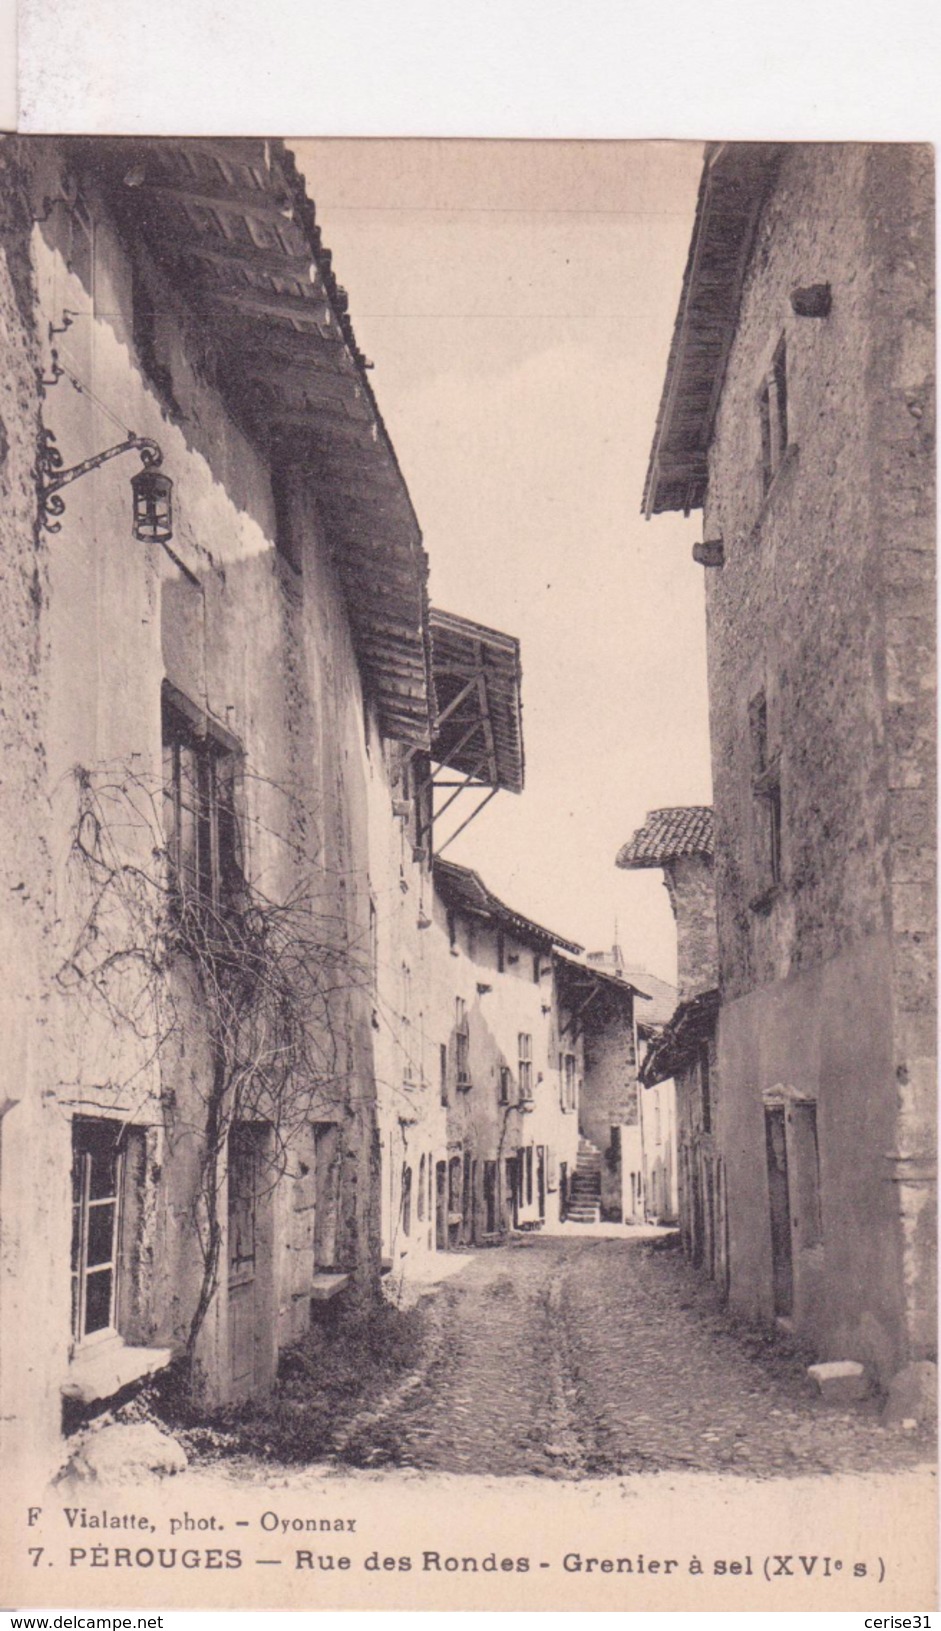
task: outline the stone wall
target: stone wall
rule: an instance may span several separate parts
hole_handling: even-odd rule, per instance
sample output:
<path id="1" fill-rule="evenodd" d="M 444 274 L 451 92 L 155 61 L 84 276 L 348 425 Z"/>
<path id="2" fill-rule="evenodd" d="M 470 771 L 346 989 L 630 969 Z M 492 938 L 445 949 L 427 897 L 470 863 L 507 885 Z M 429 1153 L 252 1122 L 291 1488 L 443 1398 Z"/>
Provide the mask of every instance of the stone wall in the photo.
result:
<path id="1" fill-rule="evenodd" d="M 931 155 L 925 149 L 835 145 L 789 147 L 759 222 L 711 447 L 704 536 L 724 540 L 725 565 L 707 572 L 710 709 L 717 837 L 716 877 L 722 1015 L 720 1029 L 721 1133 L 727 1153 L 733 1296 L 766 1313 L 770 1305 L 763 1094 L 807 1092 L 817 1105 L 822 1190 L 829 1208 L 824 1267 L 818 1250 L 806 1259 L 807 1295 L 796 1289 L 796 1319 L 827 1354 L 865 1356 L 883 1376 L 907 1351 L 923 1352 L 932 1327 L 931 1186 L 934 967 L 933 558 Z M 758 395 L 786 346 L 787 444 L 768 483 Z M 794 288 L 829 282 L 833 303 L 826 317 L 796 317 L 790 304 Z M 780 793 L 779 866 L 771 864 L 771 789 Z"/>
<path id="2" fill-rule="evenodd" d="M 712 858 L 704 855 L 673 857 L 664 863 L 664 879 L 676 923 L 677 940 L 678 998 L 681 1002 L 716 985 L 718 958 L 714 870 Z"/>
<path id="3" fill-rule="evenodd" d="M 579 1114 L 580 1132 L 603 1153 L 601 1200 L 603 1216 L 620 1219 L 622 1202 L 623 1128 L 639 1126 L 636 1041 L 632 1006 L 625 1001 L 623 1013 L 605 1011 L 603 1022 L 597 1025 L 586 1017 L 585 1054 L 585 1074 Z M 598 1001 L 605 1004 L 603 995 Z"/>

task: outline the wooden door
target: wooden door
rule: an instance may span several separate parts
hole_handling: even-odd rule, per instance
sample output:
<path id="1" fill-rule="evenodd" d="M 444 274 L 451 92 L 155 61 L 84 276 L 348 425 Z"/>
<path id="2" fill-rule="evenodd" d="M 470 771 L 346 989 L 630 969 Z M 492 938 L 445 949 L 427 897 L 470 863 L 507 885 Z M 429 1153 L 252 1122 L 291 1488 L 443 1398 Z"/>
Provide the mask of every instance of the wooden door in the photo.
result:
<path id="1" fill-rule="evenodd" d="M 793 1307 L 793 1270 L 790 1193 L 784 1108 L 766 1109 L 766 1135 L 774 1310 L 778 1316 L 789 1316 Z"/>
<path id="2" fill-rule="evenodd" d="M 258 1209 L 261 1154 L 260 1129 L 250 1125 L 236 1125 L 230 1133 L 228 1152 L 228 1318 L 230 1390 L 234 1399 L 246 1398 L 256 1386 L 256 1275 L 258 1264 Z"/>
<path id="3" fill-rule="evenodd" d="M 447 1162 L 440 1161 L 436 1164 L 435 1175 L 435 1241 L 438 1250 L 446 1250 L 448 1246 L 448 1181 Z"/>

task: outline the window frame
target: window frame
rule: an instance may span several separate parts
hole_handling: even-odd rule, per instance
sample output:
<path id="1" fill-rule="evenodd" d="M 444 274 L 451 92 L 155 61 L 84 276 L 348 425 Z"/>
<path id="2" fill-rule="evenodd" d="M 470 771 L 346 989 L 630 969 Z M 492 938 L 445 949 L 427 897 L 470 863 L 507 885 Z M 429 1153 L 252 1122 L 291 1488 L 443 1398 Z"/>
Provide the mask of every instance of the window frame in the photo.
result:
<path id="1" fill-rule="evenodd" d="M 166 682 L 162 688 L 163 829 L 171 891 L 177 901 L 220 912 L 244 875 L 239 799 L 239 778 L 244 756 L 238 742 Z M 191 769 L 184 771 L 184 754 L 190 757 Z M 192 788 L 191 802 L 183 800 Z M 183 844 L 191 853 L 184 859 Z M 190 788 L 183 786 L 188 773 Z"/>
<path id="2" fill-rule="evenodd" d="M 761 452 L 762 494 L 767 495 L 786 459 L 790 445 L 787 336 L 782 332 L 775 346 L 770 363 L 758 391 L 758 406 Z"/>
<path id="3" fill-rule="evenodd" d="M 532 1034 L 520 1032 L 518 1036 L 518 1067 L 519 1097 L 520 1103 L 533 1103 L 533 1077 Z"/>
<path id="4" fill-rule="evenodd" d="M 116 1146 L 124 1142 L 125 1124 L 100 1117 L 74 1117 L 71 1126 L 72 1150 L 72 1234 L 70 1272 L 72 1288 L 71 1343 L 75 1352 L 120 1336 L 120 1315 L 124 1216 L 125 1148 L 116 1148 L 113 1160 L 114 1173 L 110 1193 L 92 1197 L 93 1164 L 97 1150 L 76 1148 L 77 1141 L 102 1142 L 110 1132 Z M 86 1330 L 88 1277 L 110 1272 L 111 1284 L 106 1324 L 91 1331 Z M 91 1245 L 91 1210 L 113 1206 L 109 1257 L 93 1264 L 88 1264 L 87 1255 Z M 76 1196 L 76 1168 L 79 1160 L 81 1164 L 80 1193 Z"/>
<path id="5" fill-rule="evenodd" d="M 470 1031 L 466 1000 L 458 995 L 455 999 L 455 1056 L 456 1084 L 459 1090 L 468 1090 L 472 1084 L 470 1065 Z"/>
<path id="6" fill-rule="evenodd" d="M 574 1113 L 578 1107 L 578 1085 L 577 1056 L 572 1050 L 562 1050 L 559 1057 L 561 1107 L 564 1113 Z"/>

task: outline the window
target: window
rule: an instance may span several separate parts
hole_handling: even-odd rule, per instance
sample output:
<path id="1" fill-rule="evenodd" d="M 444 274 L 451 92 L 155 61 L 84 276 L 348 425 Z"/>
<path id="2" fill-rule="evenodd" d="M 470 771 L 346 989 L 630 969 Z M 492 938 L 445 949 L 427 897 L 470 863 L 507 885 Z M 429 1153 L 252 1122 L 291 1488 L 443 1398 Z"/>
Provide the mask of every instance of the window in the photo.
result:
<path id="1" fill-rule="evenodd" d="M 559 1064 L 561 1083 L 561 1103 L 563 1111 L 572 1112 L 577 1108 L 578 1093 L 577 1070 L 577 1063 L 576 1056 L 570 1052 L 562 1052 L 559 1057 Z"/>
<path id="2" fill-rule="evenodd" d="M 508 1105 L 510 1100 L 511 1070 L 506 1066 L 501 1066 L 499 1070 L 499 1084 L 498 1088 L 499 1096 L 498 1101 L 500 1105 Z"/>
<path id="3" fill-rule="evenodd" d="M 518 1044 L 519 1094 L 521 1102 L 530 1102 L 533 1097 L 532 1055 L 532 1035 L 527 1033 L 518 1033 Z"/>
<path id="4" fill-rule="evenodd" d="M 497 933 L 496 941 L 497 955 L 497 964 L 498 972 L 504 972 L 506 964 L 505 945 L 505 936 L 504 932 L 501 928 Z"/>
<path id="5" fill-rule="evenodd" d="M 446 1043 L 440 1043 L 439 1048 L 439 1081 L 440 1101 L 441 1105 L 446 1107 L 449 1103 L 448 1082 L 448 1051 Z"/>
<path id="6" fill-rule="evenodd" d="M 532 1205 L 534 1192 L 533 1177 L 534 1164 L 533 1159 L 533 1146 L 526 1147 L 524 1168 L 525 1178 L 525 1204 L 528 1206 Z"/>
<path id="7" fill-rule="evenodd" d="M 448 909 L 447 914 L 447 928 L 450 950 L 456 954 L 457 950 L 457 924 L 456 915 L 453 909 Z"/>
<path id="8" fill-rule="evenodd" d="M 184 902 L 195 902 L 218 909 L 241 880 L 240 847 L 236 814 L 235 783 L 238 754 L 222 739 L 223 733 L 200 716 L 188 703 L 180 707 L 163 697 L 164 824 L 172 882 Z"/>
<path id="9" fill-rule="evenodd" d="M 455 1043 L 457 1084 L 459 1088 L 470 1088 L 471 1082 L 469 1055 L 469 1025 L 465 1000 L 459 997 L 455 1000 Z"/>
<path id="10" fill-rule="evenodd" d="M 771 368 L 759 393 L 759 413 L 761 437 L 763 491 L 767 492 L 784 459 L 788 446 L 788 401 L 786 343 L 783 336 L 774 354 Z"/>
<path id="11" fill-rule="evenodd" d="M 533 982 L 538 985 L 540 981 L 542 969 L 541 958 L 539 952 L 533 955 Z"/>
<path id="12" fill-rule="evenodd" d="M 417 1202 L 417 1214 L 419 1221 L 424 1220 L 425 1214 L 426 1163 L 426 1157 L 423 1155 L 420 1160 Z"/>
<path id="13" fill-rule="evenodd" d="M 136 1340 L 135 1288 L 131 1271 L 141 1226 L 140 1209 L 144 1180 L 144 1132 L 123 1122 L 94 1118 L 76 1118 L 72 1124 L 72 1239 L 71 1243 L 72 1341 L 77 1345 L 119 1333 Z"/>

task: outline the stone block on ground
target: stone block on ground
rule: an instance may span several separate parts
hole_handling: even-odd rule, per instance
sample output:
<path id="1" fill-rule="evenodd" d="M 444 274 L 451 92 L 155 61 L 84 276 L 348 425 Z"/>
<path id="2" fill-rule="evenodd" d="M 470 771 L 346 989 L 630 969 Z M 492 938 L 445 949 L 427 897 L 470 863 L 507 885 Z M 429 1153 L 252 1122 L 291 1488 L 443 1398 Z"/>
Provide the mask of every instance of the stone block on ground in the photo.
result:
<path id="1" fill-rule="evenodd" d="M 931 1361 L 918 1361 L 907 1364 L 891 1380 L 882 1418 L 884 1425 L 903 1425 L 910 1420 L 918 1424 L 935 1424 L 937 1420 L 937 1391 L 938 1387 L 937 1366 Z"/>
<path id="2" fill-rule="evenodd" d="M 113 1423 L 91 1432 L 75 1449 L 64 1470 L 64 1476 L 91 1482 L 98 1481 L 109 1483 L 133 1482 L 149 1474 L 171 1475 L 184 1471 L 189 1463 L 186 1454 L 179 1442 L 150 1423 L 126 1424 Z"/>
<path id="3" fill-rule="evenodd" d="M 852 1402 L 864 1398 L 869 1390 L 869 1381 L 863 1364 L 852 1361 L 830 1361 L 807 1366 L 807 1374 L 815 1382 L 822 1397 L 829 1402 L 837 1403 Z"/>

